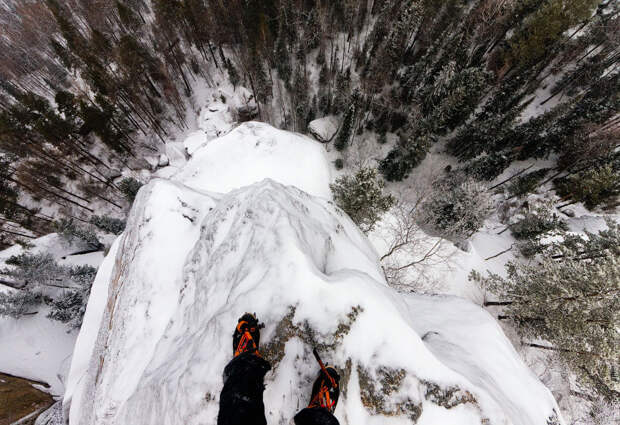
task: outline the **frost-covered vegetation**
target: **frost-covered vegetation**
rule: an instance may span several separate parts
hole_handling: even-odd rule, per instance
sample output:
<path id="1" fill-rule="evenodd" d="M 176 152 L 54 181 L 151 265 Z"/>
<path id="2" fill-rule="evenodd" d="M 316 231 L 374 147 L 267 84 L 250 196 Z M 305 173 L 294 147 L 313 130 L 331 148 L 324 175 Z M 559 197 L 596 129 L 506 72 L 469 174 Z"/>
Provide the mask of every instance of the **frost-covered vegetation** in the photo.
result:
<path id="1" fill-rule="evenodd" d="M 88 249 L 98 250 L 102 248 L 102 245 L 91 226 L 78 225 L 74 220 L 64 218 L 55 223 L 56 230 L 68 243 L 79 242 L 77 241 L 84 243 Z"/>
<path id="2" fill-rule="evenodd" d="M 363 232 L 368 232 L 372 230 L 377 222 L 385 212 L 391 208 L 395 201 L 394 196 L 383 193 L 384 181 L 378 178 L 376 169 L 368 168 L 361 168 L 352 176 L 344 176 L 339 178 L 330 186 L 336 203 L 343 209 L 360 228 Z"/>
<path id="3" fill-rule="evenodd" d="M 121 180 L 118 186 L 120 190 L 126 199 L 130 204 L 134 201 L 138 191 L 142 185 L 142 183 L 132 177 L 128 177 Z"/>
<path id="4" fill-rule="evenodd" d="M 565 234 L 562 241 L 548 244 L 530 264 L 508 263 L 508 276 L 503 278 L 496 274 L 484 277 L 474 271 L 472 278 L 500 296 L 505 307 L 501 318 L 514 322 L 522 336 L 529 339 L 530 346 L 555 352 L 570 365 L 573 371 L 587 381 L 609 401 L 618 402 L 616 367 L 620 360 L 618 348 L 620 341 L 618 326 L 620 322 L 620 226 L 609 221 L 609 229 L 595 234 L 586 232 L 585 237 Z M 538 343 L 536 339 L 542 339 L 546 343 Z"/>
<path id="5" fill-rule="evenodd" d="M 126 220 L 111 217 L 107 216 L 96 216 L 91 217 L 90 223 L 99 229 L 107 233 L 118 235 L 122 233 L 125 228 L 126 224 Z"/>
<path id="6" fill-rule="evenodd" d="M 49 306 L 48 318 L 65 323 L 74 328 L 79 328 L 81 325 L 92 283 L 96 274 L 96 269 L 88 265 L 74 266 L 60 265 L 48 252 L 39 254 L 23 254 L 11 257 L 5 261 L 8 267 L 0 271 L 2 275 L 6 276 L 10 279 L 15 290 L 7 293 L 0 293 L 0 314 L 16 318 L 37 313 L 37 307 L 44 303 Z"/>
<path id="7" fill-rule="evenodd" d="M 457 173 L 452 173 L 433 182 L 433 191 L 425 197 L 420 206 L 420 215 L 418 219 L 419 225 L 429 233 L 434 234 L 457 243 L 461 243 L 480 229 L 485 219 L 490 214 L 492 206 L 491 199 L 484 185 Z"/>
<path id="8" fill-rule="evenodd" d="M 0 63 L 0 249 L 18 243 L 27 250 L 36 247 L 30 241 L 54 231 L 82 251 L 104 250 L 105 235 L 120 235 L 126 226 L 125 215 L 151 174 L 173 162 L 163 154 L 195 128 L 196 117 L 210 111 L 209 96 L 232 109 L 230 123 L 212 133 L 219 136 L 231 130 L 238 121 L 259 120 L 303 134 L 317 118 L 330 119 L 334 129 L 324 141 L 335 171 L 330 196 L 371 239 L 382 231 L 386 250 L 379 253 L 385 277 L 394 290 L 433 292 L 433 284 L 419 285 L 410 273 L 429 281 L 454 256 L 479 255 L 472 241 L 483 232 L 491 244 L 501 237 L 505 244 L 483 260 L 503 259 L 490 276 L 476 275 L 476 288 L 503 297 L 497 313 L 505 326 L 514 326 L 524 339 L 559 357 L 574 374 L 565 379 L 571 395 L 591 404 L 593 422 L 618 405 L 618 359 L 608 356 L 620 326 L 612 299 L 587 296 L 591 284 L 617 293 L 617 252 L 608 247 L 589 259 L 592 246 L 617 231 L 612 221 L 604 233 L 581 231 L 599 215 L 617 220 L 620 192 L 620 74 L 618 64 L 620 2 L 609 0 L 110 0 L 5 0 L 0 7 L 2 59 Z M 8 285 L 24 287 L 0 294 L 0 313 L 13 317 L 32 315 L 44 303 L 51 318 L 79 327 L 95 270 L 64 265 L 36 250 L 7 261 Z M 578 298 L 583 303 L 561 316 L 553 296 Z M 435 161 L 442 166 L 425 182 L 424 172 Z M 182 162 L 194 152 L 185 146 L 176 151 Z M 510 258 L 505 279 L 497 274 L 506 258 Z M 289 164 L 268 164 L 286 175 Z M 557 308 L 547 316 L 544 312 L 546 302 Z M 486 264 L 466 263 L 483 273 Z M 201 135 L 197 146 L 215 137 Z M 571 331 L 582 339 L 568 341 Z M 159 177 L 169 178 L 171 166 Z"/>

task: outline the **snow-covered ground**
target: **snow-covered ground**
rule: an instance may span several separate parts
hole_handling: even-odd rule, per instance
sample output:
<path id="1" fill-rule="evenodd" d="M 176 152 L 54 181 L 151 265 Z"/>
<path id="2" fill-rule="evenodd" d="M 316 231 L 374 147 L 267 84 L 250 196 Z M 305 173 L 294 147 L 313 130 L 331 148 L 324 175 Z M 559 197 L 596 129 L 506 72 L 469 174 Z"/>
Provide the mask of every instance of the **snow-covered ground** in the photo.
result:
<path id="1" fill-rule="evenodd" d="M 74 353 L 64 405 L 72 424 L 215 424 L 223 368 L 232 355 L 230 335 L 238 317 L 246 311 L 255 312 L 266 324 L 261 341 L 263 355 L 274 365 L 266 380 L 265 404 L 268 424 L 286 423 L 306 404 L 317 367 L 311 355 L 312 344 L 320 346 L 324 359 L 342 369 L 343 393 L 336 412 L 341 424 L 474 424 L 543 424 L 559 415 L 553 397 L 523 363 L 495 320 L 488 313 L 465 299 L 446 296 L 426 296 L 397 293 L 385 283 L 375 247 L 329 199 L 330 174 L 327 159 L 316 141 L 256 123 L 243 124 L 223 138 L 210 141 L 197 149 L 189 163 L 168 179 L 155 179 L 142 188 L 131 211 L 127 227 L 102 264 L 92 292 L 84 322 Z"/>
<path id="2" fill-rule="evenodd" d="M 19 377 L 45 382 L 50 385 L 50 389 L 38 388 L 49 392 L 54 396 L 59 397 L 64 393 L 65 378 L 67 374 L 71 360 L 72 351 L 77 333 L 71 331 L 63 324 L 46 318 L 47 308 L 40 308 L 37 315 L 24 317 L 19 320 L 0 316 L 0 371 Z"/>

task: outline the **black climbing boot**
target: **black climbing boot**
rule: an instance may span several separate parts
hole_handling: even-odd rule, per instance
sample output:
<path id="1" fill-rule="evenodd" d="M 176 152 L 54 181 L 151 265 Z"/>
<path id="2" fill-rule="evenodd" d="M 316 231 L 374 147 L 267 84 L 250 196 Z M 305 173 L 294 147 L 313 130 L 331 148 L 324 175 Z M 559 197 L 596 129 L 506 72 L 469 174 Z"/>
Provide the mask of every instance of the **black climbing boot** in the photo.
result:
<path id="1" fill-rule="evenodd" d="M 253 353 L 259 355 L 258 350 L 260 339 L 260 328 L 264 327 L 264 325 L 259 323 L 255 315 L 246 312 L 242 317 L 238 319 L 238 323 L 233 334 L 233 352 L 235 357 L 236 357 L 245 352 Z"/>
<path id="2" fill-rule="evenodd" d="M 329 377 L 325 376 L 325 372 L 322 370 L 319 371 L 319 375 L 315 381 L 312 390 L 311 400 L 309 404 L 308 408 L 315 408 L 320 407 L 326 409 L 333 414 L 337 404 L 340 392 L 339 383 L 340 377 L 335 368 L 328 366 L 326 368 Z"/>

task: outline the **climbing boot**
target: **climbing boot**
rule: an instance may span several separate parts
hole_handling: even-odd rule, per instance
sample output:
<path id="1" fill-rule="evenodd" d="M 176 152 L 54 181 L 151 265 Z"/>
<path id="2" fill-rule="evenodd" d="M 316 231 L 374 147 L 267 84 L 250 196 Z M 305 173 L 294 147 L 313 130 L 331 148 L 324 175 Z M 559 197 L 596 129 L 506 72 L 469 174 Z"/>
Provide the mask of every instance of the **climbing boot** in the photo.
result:
<path id="1" fill-rule="evenodd" d="M 233 334 L 233 352 L 235 357 L 247 352 L 259 355 L 258 350 L 260 338 L 260 328 L 264 327 L 264 325 L 258 322 L 258 320 L 254 314 L 246 313 L 238 319 L 238 323 Z"/>
<path id="2" fill-rule="evenodd" d="M 323 370 L 319 370 L 319 375 L 315 381 L 313 386 L 310 404 L 309 403 L 308 408 L 324 408 L 333 414 L 340 394 L 339 383 L 340 377 L 334 367 L 328 366 L 325 369 L 330 376 L 326 376 Z"/>

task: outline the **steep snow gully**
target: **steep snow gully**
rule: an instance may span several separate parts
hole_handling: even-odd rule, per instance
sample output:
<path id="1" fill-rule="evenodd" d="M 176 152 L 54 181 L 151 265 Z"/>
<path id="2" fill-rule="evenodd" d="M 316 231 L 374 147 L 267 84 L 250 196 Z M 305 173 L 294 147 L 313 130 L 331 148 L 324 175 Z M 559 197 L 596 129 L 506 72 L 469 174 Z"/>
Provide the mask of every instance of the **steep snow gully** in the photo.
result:
<path id="1" fill-rule="evenodd" d="M 335 414 L 343 425 L 378 424 L 561 424 L 555 401 L 548 390 L 528 370 L 491 316 L 470 302 L 452 297 L 400 294 L 387 286 L 375 250 L 350 219 L 329 200 L 329 168 L 322 146 L 308 138 L 256 123 L 245 123 L 222 138 L 212 140 L 197 150 L 188 164 L 170 179 L 155 179 L 141 189 L 130 214 L 126 231 L 114 244 L 99 271 L 73 357 L 64 407 L 72 425 L 126 424 L 215 424 L 223 369 L 231 356 L 231 334 L 237 318 L 246 311 L 255 312 L 266 325 L 261 338 L 262 353 L 274 366 L 266 378 L 265 405 L 268 424 L 289 424 L 296 411 L 306 405 L 317 367 L 311 354 L 312 344 L 319 347 L 326 361 L 339 367 L 343 376 L 342 395 Z"/>

